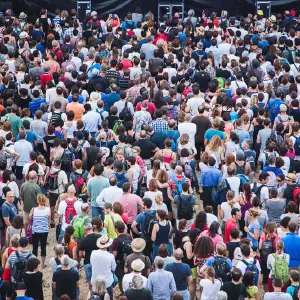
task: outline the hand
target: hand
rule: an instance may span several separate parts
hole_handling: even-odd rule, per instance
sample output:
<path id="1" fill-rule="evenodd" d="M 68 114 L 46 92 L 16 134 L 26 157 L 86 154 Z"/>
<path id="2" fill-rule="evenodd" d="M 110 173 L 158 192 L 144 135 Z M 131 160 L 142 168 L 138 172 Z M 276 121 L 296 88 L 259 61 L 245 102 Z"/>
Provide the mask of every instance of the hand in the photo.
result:
<path id="1" fill-rule="evenodd" d="M 247 234 L 249 231 L 248 227 L 246 226 L 245 225 L 244 230 Z"/>

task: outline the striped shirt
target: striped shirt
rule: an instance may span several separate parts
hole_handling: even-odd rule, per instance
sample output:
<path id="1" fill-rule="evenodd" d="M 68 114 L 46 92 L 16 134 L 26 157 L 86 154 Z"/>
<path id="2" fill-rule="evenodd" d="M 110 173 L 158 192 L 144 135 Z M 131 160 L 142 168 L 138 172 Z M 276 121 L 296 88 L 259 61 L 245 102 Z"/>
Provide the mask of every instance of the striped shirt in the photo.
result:
<path id="1" fill-rule="evenodd" d="M 48 219 L 50 216 L 50 209 L 49 207 L 39 208 L 37 207 L 33 209 L 33 219 L 32 232 L 35 233 L 45 233 L 49 232 Z"/>

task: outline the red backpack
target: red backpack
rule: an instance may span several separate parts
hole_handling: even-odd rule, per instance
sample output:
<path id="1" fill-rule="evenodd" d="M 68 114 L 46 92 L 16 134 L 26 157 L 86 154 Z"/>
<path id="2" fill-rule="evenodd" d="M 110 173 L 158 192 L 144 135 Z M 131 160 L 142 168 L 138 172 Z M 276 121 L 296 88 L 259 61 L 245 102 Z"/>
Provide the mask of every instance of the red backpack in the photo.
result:
<path id="1" fill-rule="evenodd" d="M 295 187 L 293 193 L 293 201 L 296 203 L 297 207 L 300 203 L 300 187 Z"/>
<path id="2" fill-rule="evenodd" d="M 65 201 L 67 205 L 65 212 L 65 222 L 68 224 L 70 224 L 71 221 L 77 213 L 76 212 L 74 205 L 75 201 L 73 200 L 65 200 Z"/>

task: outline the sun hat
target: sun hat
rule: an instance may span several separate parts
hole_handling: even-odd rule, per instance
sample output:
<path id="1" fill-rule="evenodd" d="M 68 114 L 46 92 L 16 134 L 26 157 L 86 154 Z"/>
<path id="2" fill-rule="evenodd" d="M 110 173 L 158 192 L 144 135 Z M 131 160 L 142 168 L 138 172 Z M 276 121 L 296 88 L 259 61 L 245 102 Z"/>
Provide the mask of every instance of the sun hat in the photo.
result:
<path id="1" fill-rule="evenodd" d="M 276 16 L 275 15 L 271 15 L 269 19 L 270 22 L 275 23 L 276 23 Z"/>
<path id="2" fill-rule="evenodd" d="M 101 249 L 107 248 L 111 246 L 113 241 L 112 239 L 111 239 L 106 235 L 102 236 L 97 240 L 97 247 Z"/>
<path id="3" fill-rule="evenodd" d="M 26 16 L 25 12 L 21 12 L 19 16 L 20 20 L 21 19 L 27 18 L 27 14 Z"/>
<path id="4" fill-rule="evenodd" d="M 145 264 L 141 259 L 137 259 L 135 260 L 131 263 L 131 267 L 134 271 L 139 272 L 140 272 L 145 268 Z"/>
<path id="5" fill-rule="evenodd" d="M 288 173 L 288 174 L 285 178 L 286 180 L 291 181 L 296 181 L 296 175 L 293 173 Z"/>
<path id="6" fill-rule="evenodd" d="M 257 14 L 261 16 L 263 16 L 264 15 L 263 10 L 258 10 Z"/>
<path id="7" fill-rule="evenodd" d="M 97 102 L 97 101 L 101 100 L 101 98 L 100 94 L 96 92 L 92 92 L 90 95 L 90 100 L 93 101 Z"/>
<path id="8" fill-rule="evenodd" d="M 146 245 L 146 243 L 144 239 L 140 238 L 135 238 L 134 240 L 133 238 L 131 245 L 133 252 L 137 252 L 137 253 L 141 252 L 145 249 Z"/>
<path id="9" fill-rule="evenodd" d="M 19 38 L 24 39 L 28 37 L 28 33 L 24 31 L 19 34 Z"/>
<path id="10" fill-rule="evenodd" d="M 91 13 L 91 17 L 96 16 L 97 16 L 97 12 L 96 11 L 92 11 Z"/>

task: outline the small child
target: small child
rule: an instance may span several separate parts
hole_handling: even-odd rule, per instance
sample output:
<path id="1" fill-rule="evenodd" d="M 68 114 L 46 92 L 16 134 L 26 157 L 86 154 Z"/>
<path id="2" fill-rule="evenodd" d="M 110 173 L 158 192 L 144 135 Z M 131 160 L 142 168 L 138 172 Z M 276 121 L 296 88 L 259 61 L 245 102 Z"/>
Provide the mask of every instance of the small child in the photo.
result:
<path id="1" fill-rule="evenodd" d="M 295 270 L 291 270 L 289 273 L 289 277 L 291 282 L 291 284 L 287 289 L 286 293 L 290 294 L 293 298 L 294 299 L 295 299 L 294 295 L 298 295 L 299 288 L 299 284 L 300 276 L 299 271 Z"/>

